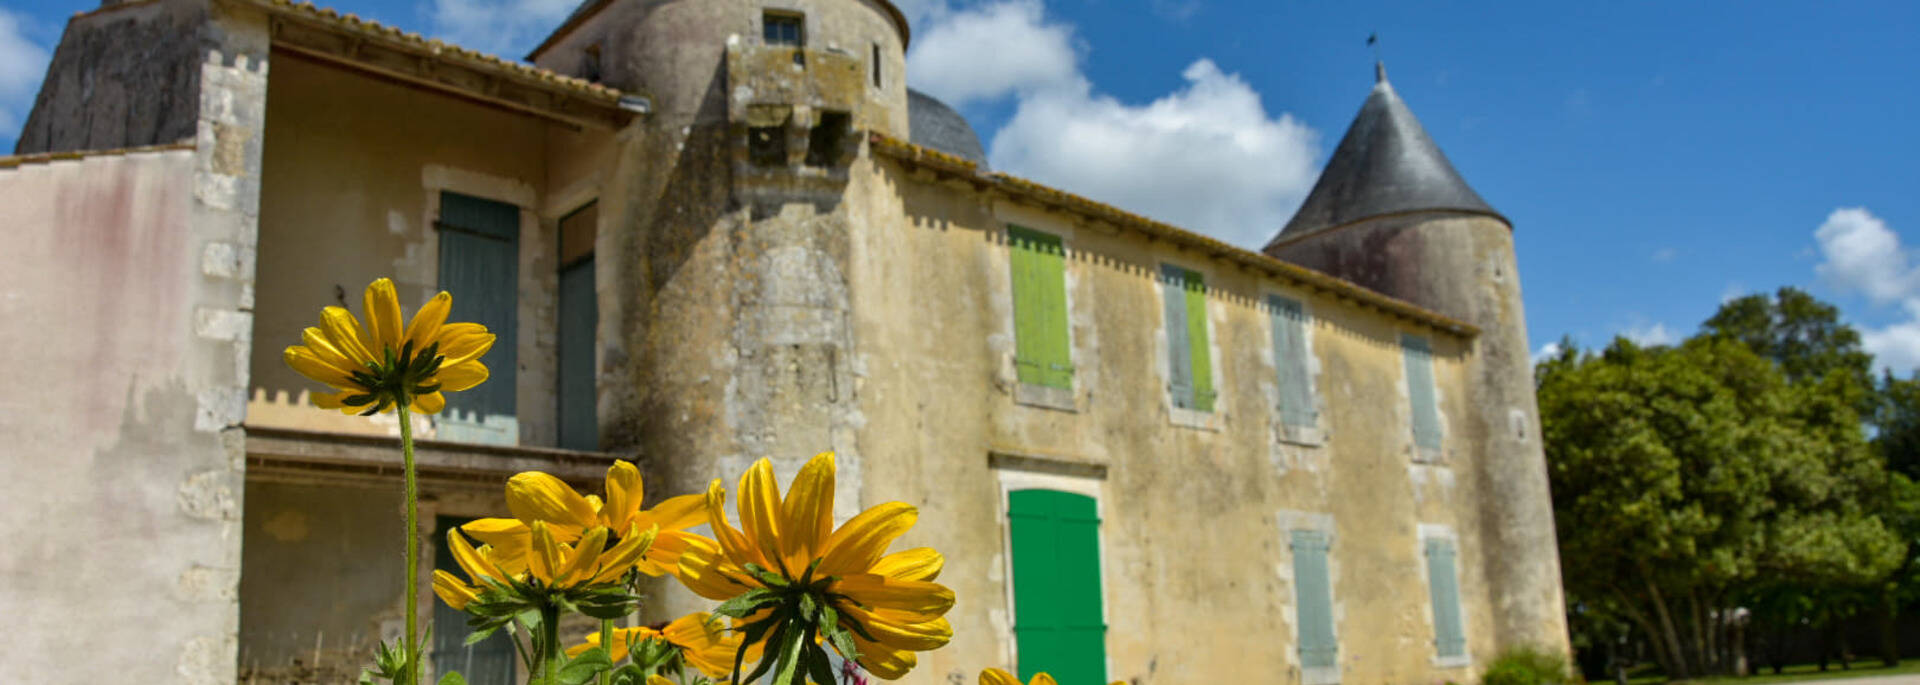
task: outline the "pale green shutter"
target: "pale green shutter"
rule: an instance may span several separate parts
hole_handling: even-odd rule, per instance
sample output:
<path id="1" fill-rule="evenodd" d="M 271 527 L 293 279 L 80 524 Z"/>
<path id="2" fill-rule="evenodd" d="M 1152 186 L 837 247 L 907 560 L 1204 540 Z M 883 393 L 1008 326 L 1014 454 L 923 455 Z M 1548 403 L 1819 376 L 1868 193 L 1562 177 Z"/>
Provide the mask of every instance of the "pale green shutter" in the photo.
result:
<path id="1" fill-rule="evenodd" d="M 1060 237 L 1016 226 L 1008 226 L 1014 304 L 1016 345 L 1016 367 L 1020 383 L 1070 389 L 1073 373 L 1071 362 L 1065 289 L 1064 250 Z"/>
<path id="2" fill-rule="evenodd" d="M 1306 335 L 1306 318 L 1300 302 L 1277 296 L 1269 296 L 1269 304 L 1272 311 L 1272 330 L 1274 361 L 1277 374 L 1281 418 L 1286 425 L 1311 427 L 1317 425 L 1317 414 L 1307 356 Z"/>
<path id="3" fill-rule="evenodd" d="M 1426 540 L 1426 553 L 1430 592 L 1434 618 L 1435 644 L 1438 656 L 1443 658 L 1465 656 L 1465 643 L 1455 563 L 1456 554 L 1452 541 L 1437 538 Z"/>
<path id="4" fill-rule="evenodd" d="M 1020 679 L 1025 683 L 1037 672 L 1048 672 L 1062 685 L 1099 685 L 1106 682 L 1104 640 L 1106 629 L 1103 618 L 1097 510 L 1093 497 L 1049 490 L 1020 490 L 1009 493 L 1009 515 L 1015 601 L 1015 629 Z"/>
<path id="5" fill-rule="evenodd" d="M 1298 623 L 1296 627 L 1302 666 L 1308 668 L 1332 667 L 1337 664 L 1338 648 L 1334 632 L 1332 594 L 1327 556 L 1330 546 L 1327 534 L 1317 530 L 1292 530 L 1290 548 L 1292 553 Z"/>
<path id="6" fill-rule="evenodd" d="M 454 296 L 449 320 L 483 324 L 497 339 L 483 361 L 490 371 L 489 381 L 466 391 L 447 394 L 447 405 L 451 410 L 483 416 L 515 416 L 517 357 L 517 274 L 519 259 L 519 207 L 444 191 L 441 195 L 439 230 L 439 287 Z"/>
<path id="7" fill-rule="evenodd" d="M 1436 392 L 1430 347 L 1424 338 L 1411 335 L 1403 335 L 1402 340 L 1405 362 L 1405 371 L 1412 411 L 1412 426 L 1415 443 L 1418 447 L 1429 450 L 1438 450 L 1441 446 L 1441 428 L 1436 399 Z"/>
<path id="8" fill-rule="evenodd" d="M 1170 390 L 1174 408 L 1189 409 L 1194 407 L 1194 385 L 1187 306 L 1188 302 L 1184 285 L 1188 271 L 1178 266 L 1162 264 L 1162 273 L 1165 323 L 1169 352 L 1168 366 Z"/>
<path id="9" fill-rule="evenodd" d="M 1211 412 L 1214 408 L 1215 390 L 1212 385 L 1212 375 L 1207 316 L 1206 288 L 1200 273 L 1189 270 L 1185 272 L 1184 292 L 1188 341 L 1190 348 L 1193 389 L 1193 408 L 1199 411 Z"/>

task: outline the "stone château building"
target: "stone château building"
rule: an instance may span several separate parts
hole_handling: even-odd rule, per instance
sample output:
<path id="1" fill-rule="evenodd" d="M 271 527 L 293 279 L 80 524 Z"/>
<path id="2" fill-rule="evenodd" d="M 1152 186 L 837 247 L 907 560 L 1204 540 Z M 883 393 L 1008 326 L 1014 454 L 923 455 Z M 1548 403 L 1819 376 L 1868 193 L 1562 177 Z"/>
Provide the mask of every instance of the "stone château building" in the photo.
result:
<path id="1" fill-rule="evenodd" d="M 346 682 L 415 598 L 401 597 L 395 419 L 346 417 L 308 407 L 310 384 L 280 362 L 321 306 L 354 302 L 368 281 L 390 275 L 410 308 L 442 288 L 455 293 L 454 316 L 495 330 L 491 381 L 418 425 L 428 531 L 499 511 L 504 477 L 537 468 L 594 488 L 612 458 L 636 459 L 648 473 L 649 499 L 696 491 L 769 455 L 785 478 L 815 451 L 839 452 L 839 516 L 894 498 L 921 508 L 905 546 L 935 545 L 949 557 L 941 581 L 957 590 L 952 644 L 924 655 L 908 682 L 968 683 L 984 666 L 1053 671 L 1065 683 L 1428 683 L 1472 680 L 1499 651 L 1522 644 L 1567 649 L 1558 566 L 1510 226 L 1459 178 L 1382 75 L 1310 197 L 1262 254 L 989 169 L 973 131 L 951 109 L 906 87 L 907 23 L 888 0 L 589 0 L 520 64 L 287 0 L 111 0 L 69 22 L 13 157 L 0 158 L 0 350 L 0 505 L 6 512 L 0 607 L 18 628 L 0 651 L 14 676 L 30 682 Z M 461 649 L 457 617 L 436 606 L 435 662 L 483 682 L 509 682 L 512 660 L 496 643 Z M 661 619 L 704 605 L 663 583 L 647 611 Z"/>

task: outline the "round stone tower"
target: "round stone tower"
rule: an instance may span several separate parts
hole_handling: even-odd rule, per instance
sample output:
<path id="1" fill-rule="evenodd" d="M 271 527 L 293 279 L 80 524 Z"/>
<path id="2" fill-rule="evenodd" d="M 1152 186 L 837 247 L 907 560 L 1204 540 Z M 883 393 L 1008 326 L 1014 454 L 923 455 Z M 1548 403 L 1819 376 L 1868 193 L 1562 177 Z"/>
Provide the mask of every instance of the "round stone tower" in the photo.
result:
<path id="1" fill-rule="evenodd" d="M 1383 66 L 1376 65 L 1376 84 L 1300 210 L 1263 251 L 1277 258 L 1325 272 L 1472 324 L 1480 329 L 1466 360 L 1469 383 L 1468 431 L 1482 451 L 1461 455 L 1477 466 L 1474 476 L 1482 486 L 1482 558 L 1495 608 L 1496 641 L 1502 648 L 1526 644 L 1566 651 L 1567 635 L 1557 547 L 1511 225 L 1464 182 L 1388 82 Z"/>
<path id="2" fill-rule="evenodd" d="M 784 481 L 813 453 L 838 451 L 837 514 L 843 519 L 860 510 L 861 455 L 854 438 L 859 418 L 848 279 L 852 231 L 868 222 L 863 209 L 881 201 L 867 174 L 855 173 L 864 131 L 908 137 L 909 101 L 904 75 L 908 29 L 902 14 L 885 0 L 589 0 L 529 57 L 542 67 L 607 84 L 644 101 L 649 113 L 618 134 L 612 149 L 580 151 L 586 159 L 598 155 L 600 217 L 595 274 L 599 305 L 599 423 L 603 448 L 642 456 L 650 499 L 704 491 L 710 479 L 736 479 L 755 458 L 770 457 Z M 706 606 L 669 582 L 655 588 L 648 614 L 663 618 Z"/>

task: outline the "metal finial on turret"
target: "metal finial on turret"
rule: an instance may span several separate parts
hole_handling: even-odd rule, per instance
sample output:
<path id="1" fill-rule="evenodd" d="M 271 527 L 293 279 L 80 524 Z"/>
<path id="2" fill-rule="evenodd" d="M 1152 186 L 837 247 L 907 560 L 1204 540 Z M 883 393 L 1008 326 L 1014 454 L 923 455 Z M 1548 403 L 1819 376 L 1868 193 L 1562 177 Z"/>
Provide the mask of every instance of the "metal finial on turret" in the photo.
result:
<path id="1" fill-rule="evenodd" d="M 1375 68 L 1376 83 L 1385 83 L 1388 81 L 1383 61 L 1376 61 Z"/>

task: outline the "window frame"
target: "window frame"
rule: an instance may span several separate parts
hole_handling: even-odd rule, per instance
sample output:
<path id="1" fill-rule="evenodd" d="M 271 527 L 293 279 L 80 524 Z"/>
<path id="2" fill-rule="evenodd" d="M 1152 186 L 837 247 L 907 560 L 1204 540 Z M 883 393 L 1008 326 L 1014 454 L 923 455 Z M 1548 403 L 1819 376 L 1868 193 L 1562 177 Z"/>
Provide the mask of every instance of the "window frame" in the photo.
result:
<path id="1" fill-rule="evenodd" d="M 767 8 L 762 11 L 762 41 L 765 46 L 785 46 L 803 49 L 806 45 L 806 16 L 804 12 L 789 9 Z M 795 28 L 792 42 L 786 41 L 784 36 L 775 37 L 775 26 L 790 24 Z"/>
<path id="2" fill-rule="evenodd" d="M 1211 305 L 1211 272 L 1176 261 L 1160 260 L 1153 277 L 1160 316 L 1160 338 L 1163 344 L 1156 364 L 1164 373 L 1165 386 L 1163 396 L 1172 422 L 1177 425 L 1204 430 L 1219 430 L 1221 416 L 1226 413 L 1226 394 L 1221 391 L 1222 377 L 1220 348 Z M 1173 269 L 1181 270 L 1180 278 L 1182 319 L 1188 323 L 1178 335 L 1187 342 L 1187 377 L 1193 394 L 1187 407 L 1180 406 L 1175 379 L 1175 332 L 1169 320 L 1171 315 L 1168 288 L 1171 284 L 1170 275 Z M 1206 355 L 1206 392 L 1212 394 L 1205 409 L 1199 408 L 1202 389 L 1195 364 L 1197 354 L 1203 350 Z M 1200 308 L 1200 330 L 1207 338 L 1197 347 L 1192 339 L 1194 316 L 1193 306 L 1196 302 Z M 1201 285 L 1197 290 L 1188 287 L 1189 278 L 1196 278 Z"/>

